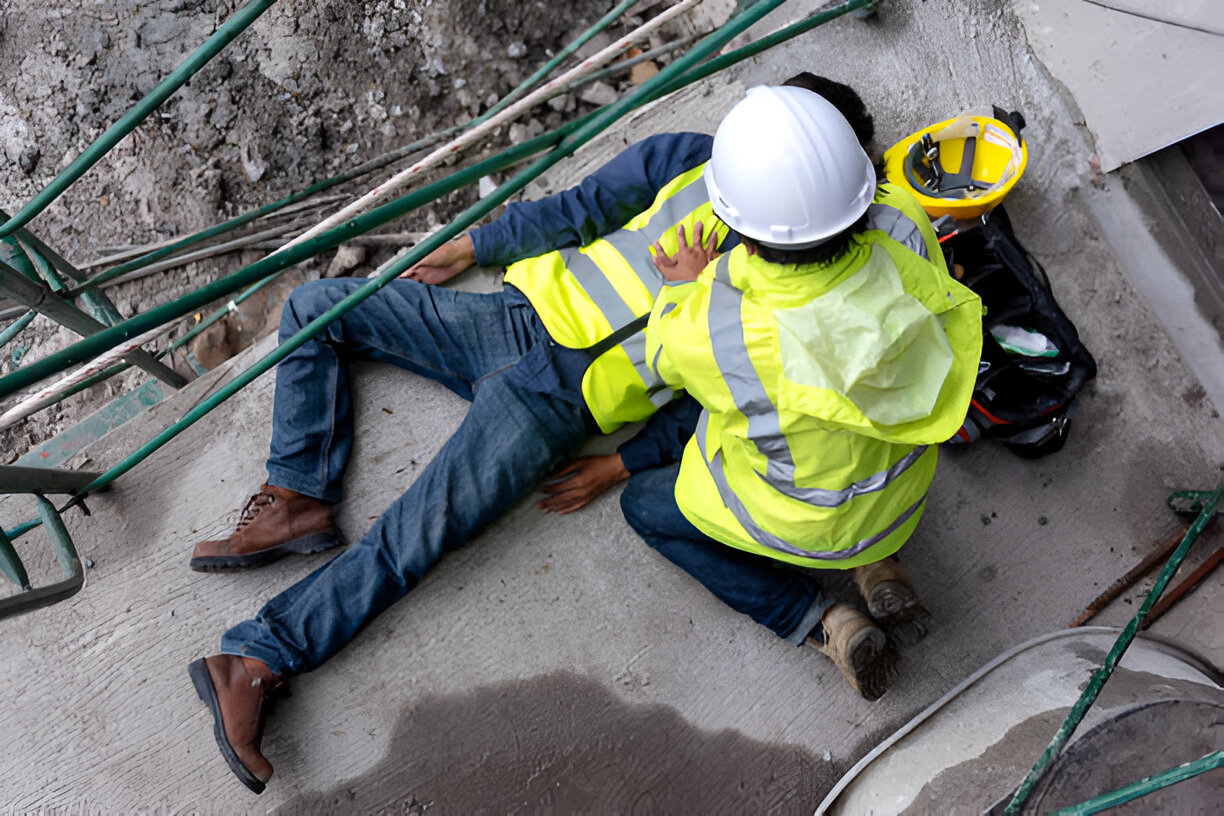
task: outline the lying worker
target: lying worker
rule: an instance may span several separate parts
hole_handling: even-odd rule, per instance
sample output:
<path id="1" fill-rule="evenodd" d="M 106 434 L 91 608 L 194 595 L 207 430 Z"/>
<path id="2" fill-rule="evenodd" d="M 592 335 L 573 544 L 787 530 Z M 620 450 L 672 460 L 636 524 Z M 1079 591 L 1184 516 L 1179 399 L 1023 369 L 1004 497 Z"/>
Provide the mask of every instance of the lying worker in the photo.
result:
<path id="1" fill-rule="evenodd" d="M 193 570 L 220 570 L 257 566 L 288 554 L 320 551 L 340 544 L 332 515 L 352 441 L 352 398 L 347 381 L 347 360 L 364 358 L 389 362 L 441 382 L 472 403 L 460 427 L 413 483 L 360 540 L 327 564 L 270 600 L 253 620 L 244 621 L 223 634 L 220 653 L 189 666 L 196 689 L 213 714 L 218 745 L 231 769 L 251 790 L 262 792 L 273 768 L 259 750 L 267 694 L 291 675 L 313 670 L 334 654 L 374 617 L 412 589 L 443 554 L 468 542 L 574 454 L 589 430 L 608 431 L 648 415 L 672 396 L 648 374 L 641 330 L 662 282 L 648 251 L 655 242 L 676 249 L 678 227 L 715 223 L 701 174 L 713 140 L 703 133 L 657 135 L 630 147 L 574 189 L 538 202 L 511 205 L 500 219 L 440 249 L 295 350 L 277 368 L 268 481 L 248 503 L 230 538 L 197 544 L 191 563 Z M 281 338 L 290 336 L 364 283 L 330 278 L 295 289 L 282 312 Z M 495 294 L 466 293 L 434 287 L 473 264 L 508 267 L 505 290 Z M 640 316 L 640 325 L 594 359 L 587 349 Z"/>
<path id="2" fill-rule="evenodd" d="M 704 175 L 715 213 L 741 237 L 741 245 L 706 265 L 716 253 L 693 246 L 664 252 L 658 266 L 671 283 L 658 296 L 647 331 L 647 353 L 655 373 L 674 388 L 685 388 L 705 409 L 678 465 L 637 472 L 621 496 L 627 520 L 649 544 L 692 575 L 726 603 L 797 645 L 809 638 L 832 657 L 851 684 L 868 700 L 884 694 L 891 675 L 893 656 L 880 629 L 848 605 L 832 602 L 811 574 L 776 568 L 778 561 L 820 569 L 856 569 L 858 585 L 886 585 L 897 565 L 888 558 L 906 542 L 920 519 L 936 463 L 936 446 L 957 432 L 968 408 L 981 348 L 981 305 L 977 296 L 949 276 L 928 218 L 913 197 L 889 184 L 877 185 L 875 171 L 844 117 L 823 97 L 789 86 L 754 88 L 721 122 Z M 872 612 L 906 614 L 881 591 Z"/>

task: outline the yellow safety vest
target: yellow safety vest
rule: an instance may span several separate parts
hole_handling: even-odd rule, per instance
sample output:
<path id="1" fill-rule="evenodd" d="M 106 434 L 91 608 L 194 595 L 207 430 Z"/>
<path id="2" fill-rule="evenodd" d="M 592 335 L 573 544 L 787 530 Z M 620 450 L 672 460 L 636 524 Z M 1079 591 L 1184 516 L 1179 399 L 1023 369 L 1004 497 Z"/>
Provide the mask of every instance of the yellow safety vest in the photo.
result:
<path id="1" fill-rule="evenodd" d="M 981 303 L 975 293 L 949 277 L 930 222 L 911 195 L 883 184 L 869 210 L 868 230 L 854 237 L 849 252 L 830 263 L 804 266 L 771 265 L 740 247 L 708 266 L 696 283 L 666 287 L 659 297 L 647 331 L 647 352 L 659 377 L 674 387 L 687 389 L 704 407 L 697 432 L 685 449 L 675 495 L 682 512 L 706 535 L 739 549 L 810 567 L 848 568 L 878 560 L 900 549 L 919 521 L 936 463 L 936 447 L 959 429 L 972 393 L 981 347 Z"/>
<path id="2" fill-rule="evenodd" d="M 683 226 L 691 240 L 695 223 L 701 220 L 706 238 L 714 231 L 720 244 L 729 230 L 713 213 L 702 177 L 704 163 L 674 178 L 659 191 L 650 207 L 632 218 L 623 228 L 584 246 L 564 249 L 514 263 L 507 268 L 505 282 L 518 288 L 529 299 L 552 338 L 561 345 L 571 348 L 589 348 L 641 316 L 649 314 L 664 280 L 652 262 L 651 246 L 658 241 L 670 255 L 678 248 L 678 227 Z M 646 362 L 644 331 L 639 331 L 598 357 L 585 372 L 582 383 L 583 395 L 602 432 L 610 433 L 625 423 L 641 420 L 674 397 L 674 392 L 654 376 Z"/>

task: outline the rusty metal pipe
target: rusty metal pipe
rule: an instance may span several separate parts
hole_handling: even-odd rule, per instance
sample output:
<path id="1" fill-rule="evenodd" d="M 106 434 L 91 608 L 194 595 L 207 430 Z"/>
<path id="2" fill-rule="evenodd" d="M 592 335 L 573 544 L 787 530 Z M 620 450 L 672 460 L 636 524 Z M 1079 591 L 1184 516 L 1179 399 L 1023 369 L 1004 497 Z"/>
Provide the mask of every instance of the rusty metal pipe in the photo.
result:
<path id="1" fill-rule="evenodd" d="M 1081 615 L 1067 625 L 1067 628 L 1075 628 L 1084 624 L 1096 615 L 1109 603 L 1121 595 L 1147 573 L 1170 556 L 1186 534 L 1187 528 L 1179 527 L 1171 532 L 1154 551 L 1091 602 Z"/>

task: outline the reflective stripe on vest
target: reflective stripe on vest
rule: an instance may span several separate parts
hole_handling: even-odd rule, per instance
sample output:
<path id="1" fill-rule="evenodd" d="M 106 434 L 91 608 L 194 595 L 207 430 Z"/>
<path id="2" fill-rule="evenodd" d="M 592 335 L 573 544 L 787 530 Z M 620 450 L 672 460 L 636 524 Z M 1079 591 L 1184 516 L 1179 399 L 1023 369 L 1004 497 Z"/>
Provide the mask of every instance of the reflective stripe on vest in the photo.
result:
<path id="1" fill-rule="evenodd" d="M 753 540 L 764 547 L 797 556 L 827 561 L 844 560 L 852 557 L 882 541 L 902 526 L 922 505 L 925 500 L 925 494 L 903 512 L 885 529 L 865 539 L 860 540 L 850 547 L 832 552 L 804 550 L 761 528 L 727 482 L 722 462 L 721 450 L 711 461 L 707 456 L 704 439 L 708 429 L 709 414 L 703 410 L 696 432 L 696 440 L 704 461 L 725 505 Z"/>
<path id="2" fill-rule="evenodd" d="M 613 248 L 652 296 L 657 294 L 663 282 L 653 263 L 650 247 L 675 225 L 709 200 L 702 174 L 695 178 L 662 203 L 645 224 L 636 229 L 622 228 L 598 241 Z M 618 292 L 605 270 L 579 247 L 560 250 L 565 265 L 581 288 L 615 331 L 639 317 Z M 646 363 L 644 328 L 620 343 L 650 393 L 651 402 L 658 406 L 672 399 L 671 391 L 655 376 Z"/>
<path id="3" fill-rule="evenodd" d="M 778 411 L 756 372 L 746 344 L 741 317 L 742 292 L 730 284 L 729 253 L 721 257 L 716 267 L 714 283 L 711 287 L 708 314 L 710 339 L 715 361 L 738 410 L 748 421 L 748 437 L 766 460 L 766 473 L 757 475 L 777 492 L 815 507 L 836 508 L 858 496 L 883 490 L 920 459 L 927 446 L 917 446 L 888 468 L 837 490 L 797 486 L 794 458 L 785 435 L 781 430 Z M 914 513 L 922 503 L 922 499 L 910 507 L 882 533 L 859 542 L 848 550 L 814 553 L 800 549 L 761 529 L 743 506 L 727 482 L 720 453 L 711 461 L 705 450 L 705 433 L 708 426 L 708 412 L 703 412 L 697 436 L 698 446 L 725 503 L 751 536 L 763 546 L 806 557 L 833 560 L 848 558 L 883 539 Z"/>
<path id="4" fill-rule="evenodd" d="M 926 244 L 919 226 L 901 210 L 886 204 L 874 203 L 867 208 L 868 222 L 867 229 L 883 231 L 891 238 L 925 259 L 930 260 Z"/>

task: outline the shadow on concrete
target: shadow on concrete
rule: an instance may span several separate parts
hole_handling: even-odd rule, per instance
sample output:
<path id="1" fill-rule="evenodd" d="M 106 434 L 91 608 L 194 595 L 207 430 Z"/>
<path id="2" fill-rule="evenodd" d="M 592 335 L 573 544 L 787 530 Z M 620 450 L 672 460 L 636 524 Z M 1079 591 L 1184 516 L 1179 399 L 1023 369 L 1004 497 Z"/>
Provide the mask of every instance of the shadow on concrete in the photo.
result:
<path id="1" fill-rule="evenodd" d="M 687 724 L 670 706 L 629 704 L 598 683 L 573 673 L 563 672 L 516 682 L 487 686 L 468 694 L 423 696 L 396 714 L 398 721 L 384 760 L 370 771 L 331 790 L 300 796 L 277 810 L 281 813 L 620 813 L 810 813 L 836 778 L 832 766 L 799 746 L 758 742 L 732 730 L 706 732 Z"/>

